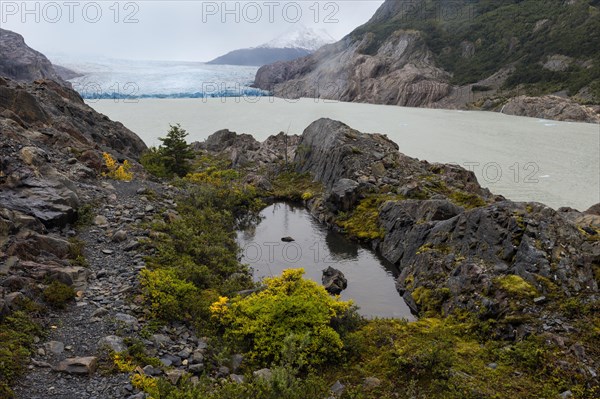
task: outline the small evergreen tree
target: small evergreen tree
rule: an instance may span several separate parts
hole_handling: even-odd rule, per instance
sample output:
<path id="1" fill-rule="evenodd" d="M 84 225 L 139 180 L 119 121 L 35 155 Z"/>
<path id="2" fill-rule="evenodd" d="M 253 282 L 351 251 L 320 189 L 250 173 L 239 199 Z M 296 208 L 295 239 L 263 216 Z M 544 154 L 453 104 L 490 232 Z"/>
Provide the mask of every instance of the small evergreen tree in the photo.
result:
<path id="1" fill-rule="evenodd" d="M 190 169 L 190 165 L 187 161 L 194 158 L 194 154 L 192 150 L 185 140 L 188 134 L 185 129 L 181 128 L 180 124 L 170 125 L 170 130 L 165 138 L 158 138 L 163 143 L 160 147 L 163 162 L 167 171 L 182 177 L 189 173 Z"/>
<path id="2" fill-rule="evenodd" d="M 170 125 L 170 129 L 165 138 L 158 138 L 163 143 L 157 148 L 152 146 L 141 158 L 141 162 L 148 172 L 160 177 L 171 177 L 175 175 L 182 177 L 190 172 L 191 166 L 187 160 L 194 159 L 194 153 L 190 146 L 186 142 L 185 138 L 188 134 L 185 129 L 181 128 L 180 124 Z"/>

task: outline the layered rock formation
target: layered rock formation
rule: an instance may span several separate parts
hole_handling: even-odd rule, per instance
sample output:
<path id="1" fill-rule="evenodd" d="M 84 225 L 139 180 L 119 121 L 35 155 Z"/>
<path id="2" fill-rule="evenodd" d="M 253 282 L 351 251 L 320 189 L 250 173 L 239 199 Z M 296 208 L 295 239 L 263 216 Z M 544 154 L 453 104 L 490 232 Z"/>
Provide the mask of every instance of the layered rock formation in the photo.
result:
<path id="1" fill-rule="evenodd" d="M 348 101 L 407 106 L 432 106 L 452 93 L 448 74 L 436 66 L 431 52 L 427 47 L 420 32 L 412 31 L 398 31 L 372 55 L 365 55 L 363 50 L 371 46 L 374 39 L 370 34 L 358 40 L 348 37 L 335 44 L 325 46 L 311 56 L 285 63 L 281 62 L 259 68 L 254 85 L 262 89 L 273 91 L 274 95 L 289 98 L 312 97 Z"/>
<path id="2" fill-rule="evenodd" d="M 4 77 L 23 82 L 29 82 L 40 79 L 48 79 L 56 81 L 63 85 L 70 87 L 70 83 L 65 80 L 73 77 L 74 72 L 62 67 L 57 71 L 50 61 L 41 53 L 27 46 L 23 37 L 17 33 L 0 28 L 0 70 L 0 77 Z"/>

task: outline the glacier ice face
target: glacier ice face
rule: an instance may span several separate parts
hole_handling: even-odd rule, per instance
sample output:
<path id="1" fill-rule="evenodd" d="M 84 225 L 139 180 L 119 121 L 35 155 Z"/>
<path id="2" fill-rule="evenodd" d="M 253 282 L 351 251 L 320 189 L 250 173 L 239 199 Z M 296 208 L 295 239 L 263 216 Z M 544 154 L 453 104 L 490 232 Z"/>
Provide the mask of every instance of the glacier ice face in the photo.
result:
<path id="1" fill-rule="evenodd" d="M 217 97 L 258 96 L 269 94 L 264 91 L 250 87 L 253 82 L 258 67 L 218 65 L 209 65 L 197 62 L 116 60 L 103 58 L 82 60 L 57 59 L 56 63 L 74 70 L 84 75 L 70 80 L 76 90 L 81 94 L 84 99 L 124 99 L 147 98 L 194 98 Z"/>

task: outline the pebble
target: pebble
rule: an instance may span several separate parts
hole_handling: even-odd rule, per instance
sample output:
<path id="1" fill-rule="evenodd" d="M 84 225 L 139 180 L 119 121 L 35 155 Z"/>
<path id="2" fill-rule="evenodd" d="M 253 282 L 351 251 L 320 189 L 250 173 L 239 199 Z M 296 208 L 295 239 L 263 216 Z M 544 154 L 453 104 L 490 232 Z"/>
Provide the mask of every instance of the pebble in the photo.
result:
<path id="1" fill-rule="evenodd" d="M 272 373 L 270 369 L 268 368 L 264 368 L 253 372 L 254 377 L 264 379 L 268 381 L 272 379 Z"/>
<path id="2" fill-rule="evenodd" d="M 65 349 L 65 347 L 63 343 L 58 341 L 50 341 L 45 344 L 45 348 L 46 352 L 49 352 L 57 356 L 63 353 Z"/>
<path id="3" fill-rule="evenodd" d="M 344 385 L 338 380 L 337 380 L 330 389 L 331 392 L 337 395 L 339 395 L 343 393 L 345 389 L 345 385 Z"/>

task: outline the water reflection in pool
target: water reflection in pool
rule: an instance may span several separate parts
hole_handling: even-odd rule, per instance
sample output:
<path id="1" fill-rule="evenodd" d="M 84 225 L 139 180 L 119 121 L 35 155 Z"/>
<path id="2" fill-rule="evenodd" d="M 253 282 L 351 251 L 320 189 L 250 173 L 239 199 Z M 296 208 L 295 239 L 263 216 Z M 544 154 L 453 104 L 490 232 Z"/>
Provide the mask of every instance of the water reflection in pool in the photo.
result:
<path id="1" fill-rule="evenodd" d="M 305 268 L 306 277 L 321 284 L 322 270 L 330 266 L 342 271 L 348 281 L 348 288 L 340 294 L 344 300 L 352 299 L 359 307 L 359 312 L 366 317 L 388 317 L 412 319 L 409 309 L 395 288 L 395 278 L 399 271 L 391 264 L 374 252 L 352 241 L 337 233 L 330 231 L 313 218 L 304 208 L 286 203 L 276 203 L 266 208 L 261 212 L 262 220 L 257 224 L 238 232 L 238 242 L 242 250 L 242 261 L 253 268 L 256 281 L 266 277 L 280 275 L 283 270 L 290 268 Z M 293 242 L 282 242 L 281 237 L 293 237 Z"/>

